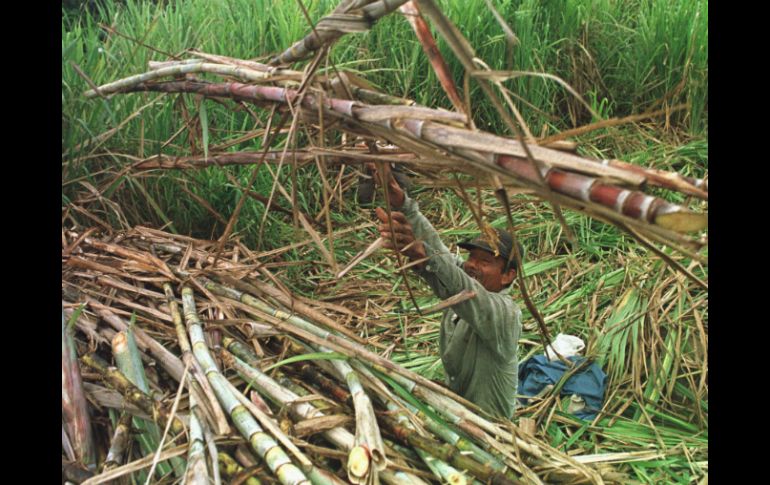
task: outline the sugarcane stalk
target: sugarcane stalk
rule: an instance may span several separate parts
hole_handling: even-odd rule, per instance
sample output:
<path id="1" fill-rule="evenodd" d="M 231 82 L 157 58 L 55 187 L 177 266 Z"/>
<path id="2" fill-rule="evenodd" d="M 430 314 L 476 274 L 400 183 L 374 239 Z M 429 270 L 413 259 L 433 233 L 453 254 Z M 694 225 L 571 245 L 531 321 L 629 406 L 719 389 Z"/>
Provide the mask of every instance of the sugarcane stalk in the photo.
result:
<path id="1" fill-rule="evenodd" d="M 402 131 L 412 137 L 430 142 L 440 146 L 489 152 L 525 158 L 525 149 L 519 141 L 485 132 L 440 124 L 429 120 L 436 120 L 451 123 L 463 123 L 466 118 L 455 113 L 417 106 L 397 107 L 398 111 L 394 112 L 394 107 L 386 106 L 368 105 L 360 102 L 329 97 L 321 97 L 306 93 L 300 105 L 311 113 L 323 108 L 329 116 L 341 116 L 379 125 L 390 130 Z M 139 91 L 184 92 L 201 94 L 206 96 L 225 97 L 261 102 L 289 103 L 296 100 L 298 92 L 292 89 L 270 86 L 256 86 L 239 83 L 211 83 L 187 81 L 156 84 L 139 83 L 122 88 L 124 92 Z M 579 171 L 599 177 L 610 178 L 635 187 L 640 186 L 646 180 L 643 176 L 629 171 L 597 163 L 569 153 L 528 144 L 527 148 L 531 150 L 536 159 L 550 166 L 563 169 Z M 529 163 L 527 171 L 537 176 Z M 404 119 L 397 123 L 393 122 L 393 117 Z"/>
<path id="2" fill-rule="evenodd" d="M 221 353 L 223 362 L 237 371 L 240 376 L 272 401 L 281 406 L 286 406 L 292 416 L 296 419 L 310 419 L 314 417 L 323 416 L 323 414 L 310 404 L 299 400 L 300 396 L 293 392 L 286 389 L 264 373 L 250 366 L 226 350 Z M 340 426 L 323 432 L 323 436 L 335 446 L 344 450 L 350 451 L 354 447 L 355 436 Z M 424 481 L 413 475 L 403 472 L 393 472 L 385 470 L 380 473 L 380 477 L 386 482 L 393 485 L 410 484 L 425 484 Z"/>
<path id="3" fill-rule="evenodd" d="M 83 363 L 98 373 L 103 381 L 122 394 L 124 398 L 152 417 L 159 422 L 161 426 L 165 426 L 169 419 L 170 415 L 169 411 L 164 408 L 160 402 L 156 401 L 133 384 L 117 368 L 110 366 L 100 357 L 95 354 L 87 354 L 80 358 Z M 181 433 L 184 429 L 184 425 L 178 417 L 174 417 L 170 429 L 174 433 Z"/>
<path id="4" fill-rule="evenodd" d="M 368 475 L 385 469 L 387 465 L 383 442 L 371 402 L 364 390 L 355 372 L 347 362 L 336 360 L 330 362 L 344 378 L 352 395 L 356 419 L 355 447 L 350 452 L 348 464 L 352 462 L 354 466 L 348 466 L 348 479 L 354 483 L 365 483 L 369 480 Z M 361 454 L 362 448 L 374 463 L 374 470 L 367 466 L 363 474 L 355 465 L 357 456 Z"/>
<path id="5" fill-rule="evenodd" d="M 216 434 L 220 435 L 229 434 L 230 428 L 225 415 L 198 361 L 194 358 L 192 350 L 177 302 L 170 284 L 164 283 L 163 288 L 174 325 L 183 360 L 191 367 L 192 373 L 188 375 L 188 388 L 191 394 L 196 394 L 196 402 L 201 405 L 202 410 L 216 430 Z"/>
<path id="6" fill-rule="evenodd" d="M 708 200 L 708 185 L 706 181 L 692 177 L 687 177 L 675 172 L 670 172 L 652 168 L 644 167 L 619 160 L 613 159 L 606 159 L 601 161 L 602 164 L 611 166 L 638 173 L 646 178 L 647 184 L 673 190 L 700 198 L 704 200 Z"/>
<path id="7" fill-rule="evenodd" d="M 492 468 L 464 455 L 460 450 L 447 444 L 443 444 L 433 439 L 421 436 L 402 425 L 395 419 L 388 416 L 382 416 L 380 422 L 404 444 L 423 451 L 461 470 L 466 470 L 484 482 L 494 484 L 508 484 L 523 483 L 518 480 L 513 480 Z"/>
<path id="8" fill-rule="evenodd" d="M 243 472 L 244 468 L 231 457 L 227 454 L 223 452 L 219 452 L 218 455 L 219 464 L 223 477 L 231 480 L 236 476 Z M 261 485 L 262 482 L 257 478 L 252 476 L 240 483 L 247 485 Z"/>
<path id="9" fill-rule="evenodd" d="M 280 481 L 284 485 L 309 484 L 309 481 L 299 468 L 294 465 L 285 453 L 269 435 L 263 431 L 245 407 L 239 403 L 227 387 L 226 380 L 217 368 L 205 342 L 203 330 L 197 315 L 192 290 L 186 287 L 182 291 L 182 298 L 184 315 L 188 328 L 193 351 L 195 357 L 201 365 L 216 395 L 223 407 L 230 415 L 237 428 Z"/>
<path id="10" fill-rule="evenodd" d="M 232 285 L 237 289 L 240 285 L 242 290 L 248 291 L 253 288 L 264 294 L 269 296 L 274 299 L 285 307 L 290 308 L 300 314 L 317 322 L 331 331 L 335 331 L 361 344 L 367 344 L 366 340 L 360 337 L 348 329 L 331 318 L 318 311 L 301 301 L 271 285 L 259 280 L 253 280 L 251 284 L 239 283 L 235 280 L 226 276 L 222 278 L 226 281 L 225 282 Z"/>
<path id="11" fill-rule="evenodd" d="M 363 388 L 356 372 L 346 361 L 332 360 L 330 364 L 342 379 L 346 382 L 352 396 L 352 401 L 356 418 L 356 430 L 354 447 L 350 450 L 347 467 L 348 479 L 355 484 L 376 482 L 377 473 L 387 467 L 387 461 L 382 440 L 375 416 L 371 401 Z M 318 346 L 318 350 L 325 352 L 332 352 L 323 346 Z M 370 466 L 370 461 L 374 461 L 374 468 Z"/>
<path id="12" fill-rule="evenodd" d="M 253 416 L 257 419 L 263 428 L 267 429 L 274 438 L 287 449 L 288 449 L 299 463 L 302 470 L 310 479 L 313 484 L 328 485 L 344 485 L 344 483 L 336 477 L 326 471 L 316 467 L 310 459 L 296 447 L 276 423 L 239 391 L 228 380 L 227 382 L 229 389 L 239 402 L 250 411 Z"/>
<path id="13" fill-rule="evenodd" d="M 140 349 L 147 352 L 156 359 L 176 382 L 180 382 L 184 371 L 184 365 L 181 360 L 162 345 L 139 328 L 134 328 L 134 336 L 137 344 Z M 128 329 L 128 326 L 122 318 L 112 312 L 109 307 L 91 298 L 86 297 L 86 301 L 96 314 L 111 326 L 117 331 L 124 331 Z"/>
<path id="14" fill-rule="evenodd" d="M 189 445 L 189 449 L 187 457 L 187 469 L 184 478 L 184 483 L 192 485 L 210 485 L 205 457 L 205 448 L 203 432 L 201 425 L 195 413 L 195 409 L 198 405 L 193 394 L 190 394 L 189 398 L 190 412 Z"/>
<path id="15" fill-rule="evenodd" d="M 207 279 L 204 284 L 207 289 L 215 294 L 239 301 L 259 311 L 264 320 L 281 329 L 299 336 L 315 344 L 327 347 L 353 357 L 359 357 L 366 361 L 370 362 L 422 385 L 438 394 L 449 397 L 472 409 L 481 411 L 478 406 L 455 394 L 443 387 L 415 373 L 403 368 L 355 343 L 346 340 L 321 329 L 307 321 L 276 309 L 245 293 L 216 283 Z M 288 321 L 290 325 L 283 323 Z"/>
<path id="16" fill-rule="evenodd" d="M 292 63 L 307 57 L 320 48 L 335 41 L 348 32 L 360 32 L 368 30 L 379 18 L 395 10 L 408 0 L 380 0 L 375 2 L 371 2 L 361 7 L 359 12 L 352 6 L 336 10 L 331 14 L 321 19 L 311 32 L 280 54 L 270 60 L 269 65 L 274 66 Z"/>
<path id="17" fill-rule="evenodd" d="M 195 156 L 185 157 L 154 156 L 136 164 L 132 167 L 136 170 L 169 169 L 202 169 L 214 166 L 220 167 L 227 165 L 251 165 L 259 163 L 262 156 L 261 151 L 245 151 L 241 152 L 214 154 L 210 152 L 208 157 Z M 291 150 L 286 153 L 285 157 L 296 159 L 298 164 L 313 161 L 315 154 L 305 150 Z M 283 150 L 266 152 L 263 162 L 279 162 L 283 155 Z"/>
<path id="18" fill-rule="evenodd" d="M 205 53 L 192 49 L 190 53 L 202 59 L 189 59 L 181 61 L 173 61 L 161 62 L 151 61 L 147 64 L 151 70 L 183 64 L 201 63 L 205 61 L 242 67 L 252 70 L 270 74 L 269 81 L 281 84 L 295 84 L 303 79 L 304 72 L 278 68 L 257 62 L 238 59 L 220 55 Z M 414 101 L 350 84 L 346 85 L 354 97 L 371 104 L 400 105 L 415 105 Z M 325 87 L 333 91 L 337 91 L 339 86 L 343 81 L 339 78 L 346 73 L 340 73 L 339 77 L 335 76 L 330 79 L 324 75 L 318 75 L 314 80 L 322 82 Z"/>
<path id="19" fill-rule="evenodd" d="M 473 437 L 488 450 L 494 450 L 509 459 L 509 465 L 521 473 L 530 481 L 537 482 L 528 469 L 521 464 L 510 451 L 497 442 L 492 436 L 512 444 L 531 455 L 538 462 L 542 462 L 548 454 L 552 460 L 559 462 L 564 467 L 572 467 L 576 470 L 571 473 L 595 479 L 598 475 L 567 456 L 550 447 L 542 446 L 535 440 L 527 441 L 518 436 L 509 433 L 475 413 L 469 411 L 450 399 L 422 387 L 394 373 L 390 373 L 381 368 L 377 370 L 387 374 L 410 392 L 430 405 L 459 429 Z"/>
<path id="20" fill-rule="evenodd" d="M 72 333 L 65 323 L 64 309 L 62 307 L 62 413 L 63 429 L 68 437 L 77 460 L 88 468 L 93 469 L 96 465 L 96 456 L 87 404 L 83 389 L 83 385 L 77 358 L 77 351 Z"/>
<path id="21" fill-rule="evenodd" d="M 404 407 L 414 415 L 422 418 L 422 424 L 435 434 L 451 445 L 465 453 L 467 453 L 482 464 L 490 466 L 493 470 L 506 474 L 508 468 L 494 456 L 477 446 L 472 442 L 461 437 L 456 433 L 442 424 L 427 418 L 411 404 L 405 403 L 391 393 L 381 393 L 380 398 L 386 405 L 389 411 L 395 415 L 399 422 L 407 422 L 410 430 L 412 425 L 404 414 Z M 360 361 L 352 360 L 350 364 L 367 378 L 367 382 L 380 382 Z M 541 483 L 536 475 L 524 465 L 512 467 L 526 476 L 531 483 Z M 322 377 L 309 369 L 304 371 L 303 375 L 307 376 L 309 381 L 319 382 Z M 508 478 L 517 479 L 511 473 Z M 331 387 L 332 384 L 327 383 L 326 386 Z M 483 432 L 478 429 L 477 434 Z"/>
<path id="22" fill-rule="evenodd" d="M 419 448 L 414 450 L 417 455 L 434 474 L 438 478 L 444 483 L 455 485 L 466 485 L 468 481 L 464 474 L 445 462 L 432 456 Z M 412 432 L 417 432 L 405 416 L 404 418 L 401 410 L 396 406 L 391 404 L 390 410 L 396 412 L 396 417 L 399 422 Z M 404 451 L 412 451 L 408 448 L 403 448 L 399 445 L 395 445 L 393 448 L 405 454 Z"/>
<path id="23" fill-rule="evenodd" d="M 570 203 L 580 209 L 586 204 L 604 209 L 604 215 L 617 214 L 633 220 L 679 233 L 693 232 L 706 228 L 707 216 L 649 195 L 603 183 L 597 179 L 564 170 L 573 170 L 609 178 L 638 186 L 646 180 L 637 173 L 595 163 L 571 154 L 533 145 L 525 146 L 518 141 L 477 131 L 472 131 L 420 119 L 404 119 L 395 123 L 389 118 L 378 122 L 391 133 L 394 128 L 416 139 L 452 149 L 465 156 L 464 160 L 484 170 L 517 180 L 541 191 L 540 178 L 545 180 L 547 189 L 567 198 Z M 210 96 L 223 96 L 264 101 L 285 102 L 293 100 L 297 92 L 277 87 L 249 86 L 237 83 L 215 84 L 180 82 L 182 83 L 140 84 L 125 89 L 135 91 L 195 92 Z M 357 102 L 323 97 L 323 105 L 330 113 L 363 120 L 371 114 L 375 116 L 378 108 Z M 307 95 L 302 98 L 302 106 L 315 112 L 319 109 L 317 96 Z M 528 150 L 543 168 L 537 170 L 526 157 Z"/>
<path id="24" fill-rule="evenodd" d="M 264 82 L 270 78 L 269 74 L 237 66 L 228 66 L 220 64 L 192 62 L 194 63 L 178 64 L 161 68 L 133 76 L 100 86 L 97 90 L 92 89 L 85 92 L 84 95 L 87 99 L 100 95 L 109 95 L 136 84 L 143 83 L 164 77 L 179 77 L 188 74 L 199 73 L 203 72 L 240 78 L 246 81 L 255 82 Z"/>
<path id="25" fill-rule="evenodd" d="M 393 449 L 405 455 L 410 452 L 415 453 L 431 471 L 442 483 L 446 483 L 452 485 L 467 485 L 469 482 L 465 475 L 444 462 L 419 449 L 413 451 L 396 443 L 393 447 Z"/>
<path id="26" fill-rule="evenodd" d="M 406 17 L 417 37 L 442 87 L 456 110 L 462 113 L 466 113 L 466 108 L 460 97 L 450 71 L 433 37 L 427 24 L 423 18 L 414 2 L 410 0 L 399 7 L 400 12 Z"/>
<path id="27" fill-rule="evenodd" d="M 131 426 L 131 415 L 127 413 L 122 413 L 116 425 L 102 472 L 117 467 L 123 463 L 123 457 L 126 451 L 127 446 L 130 440 Z"/>
<path id="28" fill-rule="evenodd" d="M 314 384 L 328 395 L 334 398 L 334 400 L 342 403 L 346 403 L 352 406 L 352 401 L 350 393 L 330 379 L 324 376 L 309 365 L 302 365 L 299 370 L 300 375 L 302 376 L 303 380 Z"/>
<path id="29" fill-rule="evenodd" d="M 129 328 L 125 331 L 118 332 L 112 340 L 112 348 L 118 370 L 133 384 L 144 393 L 152 395 L 144 370 L 139 351 L 135 343 L 132 330 L 133 326 L 129 324 Z M 152 453 L 159 447 L 161 432 L 157 424 L 138 418 L 133 418 L 133 425 L 138 431 L 136 438 L 144 455 Z M 184 463 L 177 456 L 172 464 L 174 473 L 178 477 L 184 475 Z M 172 472 L 172 467 L 166 462 L 158 463 L 158 479 Z"/>
<path id="30" fill-rule="evenodd" d="M 476 297 L 476 292 L 471 290 L 464 290 L 448 298 L 427 309 L 422 309 L 422 314 L 426 315 L 438 312 L 444 310 L 444 309 L 458 304 Z"/>

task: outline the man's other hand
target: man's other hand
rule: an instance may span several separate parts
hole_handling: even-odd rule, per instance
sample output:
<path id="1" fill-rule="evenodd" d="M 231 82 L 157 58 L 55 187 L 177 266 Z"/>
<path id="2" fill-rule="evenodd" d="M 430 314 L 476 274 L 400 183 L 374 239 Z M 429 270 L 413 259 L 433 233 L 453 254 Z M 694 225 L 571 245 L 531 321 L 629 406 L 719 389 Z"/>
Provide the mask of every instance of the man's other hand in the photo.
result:
<path id="1" fill-rule="evenodd" d="M 416 239 L 411 226 L 402 212 L 392 211 L 390 219 L 384 209 L 378 207 L 374 210 L 381 223 L 378 227 L 380 234 L 384 241 L 383 247 L 404 253 L 412 262 L 426 259 L 426 251 L 422 241 Z M 417 266 L 422 267 L 422 263 Z"/>
<path id="2" fill-rule="evenodd" d="M 389 163 L 384 163 L 378 164 L 370 163 L 366 164 L 367 167 L 371 172 L 377 186 L 381 186 L 383 179 L 387 181 L 389 203 L 392 209 L 400 209 L 403 205 L 405 201 L 405 193 L 393 175 Z M 380 168 L 382 169 L 382 173 L 380 173 Z"/>

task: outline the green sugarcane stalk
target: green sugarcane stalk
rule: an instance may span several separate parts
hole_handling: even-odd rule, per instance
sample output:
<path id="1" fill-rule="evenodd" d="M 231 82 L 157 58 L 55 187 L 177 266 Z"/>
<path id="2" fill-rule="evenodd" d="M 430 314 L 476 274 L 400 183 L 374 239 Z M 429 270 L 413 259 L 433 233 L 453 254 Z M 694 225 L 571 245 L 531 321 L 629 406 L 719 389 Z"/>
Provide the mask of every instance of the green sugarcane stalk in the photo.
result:
<path id="1" fill-rule="evenodd" d="M 423 420 L 423 423 L 427 429 L 442 439 L 446 442 L 464 452 L 468 452 L 470 456 L 477 460 L 481 463 L 489 466 L 495 470 L 503 473 L 507 472 L 508 467 L 493 454 L 480 447 L 473 442 L 463 437 L 448 427 L 443 425 L 426 415 L 421 411 L 407 402 L 400 401 L 408 410 Z M 526 476 L 532 483 L 540 483 L 535 474 L 524 465 L 511 467 Z M 388 403 L 389 408 L 392 403 Z"/>
<path id="2" fill-rule="evenodd" d="M 396 400 L 414 414 L 422 419 L 425 427 L 451 445 L 465 452 L 478 461 L 491 467 L 495 470 L 502 473 L 510 473 L 505 465 L 496 457 L 460 435 L 444 425 L 426 417 L 423 413 L 409 403 L 404 402 L 396 396 L 388 395 L 389 399 L 384 400 L 389 410 L 403 413 L 402 408 L 395 404 Z M 340 402 L 344 402 L 350 399 L 350 395 L 335 383 L 322 375 L 317 371 L 306 365 L 301 368 L 302 376 L 308 381 L 316 384 Z M 515 466 L 515 470 L 525 475 L 533 483 L 541 483 L 536 475 L 525 466 L 521 467 Z M 371 379 L 377 379 L 360 362 L 353 360 L 352 366 Z M 509 478 L 515 479 L 515 475 L 509 474 Z M 397 417 L 402 415 L 397 413 Z"/>
<path id="3" fill-rule="evenodd" d="M 455 485 L 467 485 L 467 480 L 465 475 L 458 471 L 453 467 L 420 449 L 415 449 L 415 451 L 420 458 L 437 477 L 444 482 Z M 388 410 L 394 413 L 398 422 L 411 431 L 416 433 L 417 431 L 409 421 L 401 409 L 392 402 L 388 402 Z M 394 445 L 395 449 L 403 452 L 400 445 Z M 412 451 L 407 448 L 406 450 Z"/>
<path id="4" fill-rule="evenodd" d="M 62 420 L 77 460 L 90 469 L 96 467 L 96 451 L 94 445 L 89 415 L 77 359 L 77 352 L 72 332 L 66 327 L 64 311 L 62 307 Z"/>
<path id="5" fill-rule="evenodd" d="M 113 354 L 118 370 L 124 374 L 128 380 L 142 391 L 147 393 L 148 387 L 143 372 L 137 372 L 132 361 L 132 357 L 138 357 L 136 354 L 132 355 L 128 348 L 126 330 L 117 333 L 111 341 Z M 143 455 L 150 455 L 157 449 L 160 442 L 160 430 L 156 424 L 140 418 L 132 417 L 132 424 L 137 431 L 135 438 Z M 167 462 L 158 463 L 157 472 L 158 479 L 172 472 L 171 468 Z M 139 482 L 144 482 L 147 471 L 141 470 L 138 476 Z"/>
<path id="6" fill-rule="evenodd" d="M 364 390 L 356 373 L 348 363 L 340 360 L 332 360 L 331 364 L 346 382 L 351 393 L 356 419 L 355 445 L 349 457 L 348 476 L 349 480 L 354 483 L 364 483 L 367 479 L 368 474 L 380 471 L 387 467 L 387 461 L 381 435 L 370 399 Z M 354 458 L 359 447 L 365 448 L 367 454 L 375 464 L 375 469 L 371 469 L 367 466 L 367 474 L 353 472 L 356 466 L 350 467 L 351 463 L 357 462 Z M 319 346 L 319 350 L 326 352 L 332 352 L 328 349 Z"/>
<path id="7" fill-rule="evenodd" d="M 225 364 L 235 369 L 241 377 L 249 383 L 262 394 L 278 405 L 287 407 L 291 415 L 296 419 L 308 419 L 324 415 L 308 402 L 298 402 L 299 395 L 286 389 L 264 373 L 250 366 L 236 356 L 225 350 L 221 355 Z M 325 438 L 338 448 L 349 451 L 355 446 L 355 436 L 341 426 L 322 432 Z M 392 485 L 427 485 L 423 480 L 411 474 L 401 471 L 395 472 L 386 469 L 380 473 L 380 478 Z"/>
<path id="8" fill-rule="evenodd" d="M 351 459 L 356 448 L 364 447 L 374 463 L 374 469 L 369 469 L 366 475 L 352 472 L 352 468 L 348 466 L 348 479 L 354 483 L 362 483 L 366 482 L 368 474 L 375 473 L 386 468 L 387 464 L 383 442 L 371 402 L 364 390 L 355 372 L 346 361 L 333 360 L 331 363 L 344 378 L 347 383 L 353 398 L 356 421 L 355 447 L 351 451 Z"/>
<path id="9" fill-rule="evenodd" d="M 162 404 L 143 392 L 133 384 L 116 368 L 111 366 L 100 357 L 93 353 L 81 356 L 81 361 L 86 365 L 97 372 L 105 383 L 122 394 L 125 399 L 136 406 L 147 414 L 153 417 L 164 429 L 170 418 L 170 412 L 164 408 Z M 175 434 L 180 433 L 184 430 L 184 425 L 179 418 L 175 416 L 170 427 L 170 431 Z"/>
<path id="10" fill-rule="evenodd" d="M 146 394 L 152 395 L 144 370 L 140 353 L 133 336 L 133 318 L 127 330 L 118 332 L 112 340 L 112 348 L 118 370 L 124 374 L 128 380 Z M 156 451 L 160 443 L 161 435 L 161 430 L 156 424 L 140 418 L 133 418 L 133 425 L 139 431 L 136 436 L 143 454 L 147 455 Z M 185 464 L 181 458 L 175 457 L 171 463 L 167 462 L 158 463 L 158 479 L 173 471 L 176 477 L 184 476 Z"/>
<path id="11" fill-rule="evenodd" d="M 313 484 L 334 485 L 345 485 L 341 480 L 327 471 L 315 466 L 311 460 L 294 445 L 276 423 L 252 402 L 242 394 L 228 380 L 228 386 L 232 393 L 241 404 L 248 409 L 261 425 L 269 431 L 271 435 L 290 451 L 299 463 L 302 470 L 310 479 Z"/>
<path id="12" fill-rule="evenodd" d="M 388 443 L 391 447 L 402 455 L 411 457 L 415 461 L 422 461 L 441 483 L 445 483 L 453 485 L 467 485 L 469 482 L 463 473 L 459 472 L 451 466 L 420 450 L 416 450 L 394 443 Z"/>
<path id="13" fill-rule="evenodd" d="M 218 435 L 229 434 L 230 428 L 225 415 L 215 395 L 198 362 L 194 357 L 184 324 L 172 287 L 169 283 L 164 283 L 163 287 L 177 336 L 177 340 L 182 351 L 182 359 L 194 372 L 188 373 L 188 388 L 191 394 L 197 394 L 196 402 L 200 405 Z M 199 375 L 201 378 L 194 377 Z"/>
<path id="14" fill-rule="evenodd" d="M 219 465 L 224 478 L 231 480 L 244 471 L 244 468 L 231 457 L 227 454 L 219 451 L 218 456 Z M 247 485 L 261 485 L 262 483 L 257 477 L 250 477 L 240 483 Z"/>
<path id="15" fill-rule="evenodd" d="M 193 394 L 189 394 L 190 416 L 189 441 L 188 461 L 187 468 L 184 478 L 184 483 L 191 485 L 210 485 L 205 457 L 205 448 L 203 431 L 200 423 L 196 415 L 195 410 L 198 406 Z"/>
<path id="16" fill-rule="evenodd" d="M 201 366 L 223 408 L 228 411 L 236 427 L 249 442 L 258 455 L 266 462 L 271 471 L 275 473 L 281 483 L 286 485 L 311 484 L 304 473 L 297 467 L 292 462 L 271 436 L 264 432 L 246 408 L 237 401 L 228 388 L 225 377 L 220 373 L 206 345 L 203 330 L 196 312 L 192 289 L 183 287 L 182 297 L 184 316 L 188 326 L 193 352 Z"/>
<path id="17" fill-rule="evenodd" d="M 518 477 L 507 469 L 504 465 L 492 457 L 489 453 L 485 452 L 473 444 L 469 441 L 462 439 L 450 429 L 432 419 L 425 419 L 423 415 L 423 425 L 427 424 L 431 426 L 429 429 L 437 431 L 439 436 L 456 439 L 452 440 L 444 439 L 448 444 L 459 449 L 463 452 L 471 452 L 470 456 L 477 460 L 480 464 L 488 466 L 497 472 L 505 474 L 512 480 L 517 481 Z M 408 429 L 413 429 L 412 424 L 404 414 L 403 407 L 398 405 L 406 405 L 409 410 L 416 414 L 416 408 L 402 401 L 401 399 L 389 392 L 379 394 L 380 399 L 383 401 L 391 412 L 395 412 L 397 419 L 408 424 Z M 356 360 L 352 360 L 351 365 L 368 378 L 366 382 L 379 382 L 375 375 L 360 362 Z M 525 468 L 529 473 L 532 483 L 541 483 L 536 475 Z M 439 465 L 444 471 L 449 472 L 443 465 Z M 462 448 L 456 447 L 457 444 L 466 445 Z M 491 462 L 497 464 L 497 466 L 492 466 Z M 478 455 L 476 451 L 480 452 Z"/>
<path id="18" fill-rule="evenodd" d="M 461 470 L 466 470 L 484 482 L 496 485 L 511 485 L 522 482 L 518 479 L 513 480 L 492 468 L 464 455 L 460 450 L 450 445 L 441 443 L 433 439 L 421 436 L 401 424 L 395 419 L 388 416 L 381 416 L 381 423 L 399 440 L 404 444 L 423 451 Z"/>

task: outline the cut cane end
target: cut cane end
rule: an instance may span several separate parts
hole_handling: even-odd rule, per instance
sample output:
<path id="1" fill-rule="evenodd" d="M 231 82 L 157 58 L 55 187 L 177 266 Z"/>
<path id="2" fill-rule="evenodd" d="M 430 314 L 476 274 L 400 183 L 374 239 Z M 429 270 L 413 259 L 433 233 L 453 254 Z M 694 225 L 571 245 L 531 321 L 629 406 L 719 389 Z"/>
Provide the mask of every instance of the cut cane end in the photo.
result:
<path id="1" fill-rule="evenodd" d="M 387 468 L 388 462 L 386 456 L 380 451 L 374 448 L 371 452 L 371 456 L 377 470 L 381 471 Z"/>
<path id="2" fill-rule="evenodd" d="M 370 465 L 370 453 L 366 447 L 360 445 L 352 448 L 349 453 L 348 457 L 347 468 L 350 476 L 358 479 L 365 477 L 368 472 Z"/>
<path id="3" fill-rule="evenodd" d="M 655 219 L 655 224 L 667 229 L 682 233 L 687 233 L 700 231 L 706 228 L 708 224 L 708 217 L 707 213 L 674 212 L 659 214 Z"/>
<path id="4" fill-rule="evenodd" d="M 123 352 L 127 351 L 128 341 L 125 331 L 120 331 L 113 337 L 112 341 L 113 351 L 117 353 Z"/>
<path id="5" fill-rule="evenodd" d="M 462 473 L 457 472 L 447 475 L 447 482 L 452 485 L 466 485 L 468 482 L 465 476 Z"/>

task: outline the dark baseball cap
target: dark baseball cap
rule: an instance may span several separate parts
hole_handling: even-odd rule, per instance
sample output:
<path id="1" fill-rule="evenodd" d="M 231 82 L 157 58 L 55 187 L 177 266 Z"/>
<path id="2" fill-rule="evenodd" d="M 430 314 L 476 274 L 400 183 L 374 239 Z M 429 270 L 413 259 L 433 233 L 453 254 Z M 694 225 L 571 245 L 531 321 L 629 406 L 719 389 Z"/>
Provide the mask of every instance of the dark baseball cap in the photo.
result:
<path id="1" fill-rule="evenodd" d="M 495 228 L 494 230 L 498 235 L 497 247 L 498 251 L 495 251 L 489 241 L 482 235 L 474 239 L 464 241 L 458 244 L 459 247 L 468 250 L 476 248 L 484 250 L 502 258 L 508 263 L 505 267 L 505 272 L 509 268 L 517 268 L 515 257 L 513 254 L 513 238 L 510 233 L 504 230 Z M 524 251 L 522 246 L 519 242 L 518 247 L 523 263 L 524 257 Z"/>

